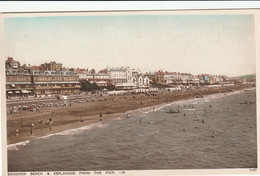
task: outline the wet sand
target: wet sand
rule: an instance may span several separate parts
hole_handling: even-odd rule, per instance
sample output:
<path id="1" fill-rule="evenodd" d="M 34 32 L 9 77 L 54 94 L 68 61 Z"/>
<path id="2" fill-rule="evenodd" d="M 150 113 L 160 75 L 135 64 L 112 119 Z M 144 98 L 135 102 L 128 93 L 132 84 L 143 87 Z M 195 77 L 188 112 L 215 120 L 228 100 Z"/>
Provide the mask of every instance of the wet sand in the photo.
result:
<path id="1" fill-rule="evenodd" d="M 74 104 L 70 107 L 44 107 L 35 112 L 29 111 L 22 111 L 19 113 L 11 114 L 7 114 L 7 144 L 12 144 L 32 139 L 46 135 L 59 132 L 92 124 L 100 122 L 100 113 L 102 113 L 102 120 L 106 122 L 112 121 L 116 117 L 122 116 L 126 118 L 127 114 L 132 110 L 145 111 L 154 107 L 154 106 L 179 100 L 191 99 L 197 96 L 205 96 L 211 94 L 221 93 L 249 88 L 249 85 L 241 85 L 237 86 L 223 87 L 213 88 L 209 88 L 205 90 L 182 91 L 174 92 L 166 92 L 146 94 L 130 95 L 121 95 L 102 97 L 103 101 L 86 102 L 79 104 Z M 52 115 L 53 124 L 49 126 L 48 121 Z M 34 123 L 34 127 L 32 127 L 32 122 Z M 32 134 L 29 133 L 32 128 Z M 42 123 L 38 122 L 42 119 Z M 15 132 L 17 128 L 19 132 Z"/>

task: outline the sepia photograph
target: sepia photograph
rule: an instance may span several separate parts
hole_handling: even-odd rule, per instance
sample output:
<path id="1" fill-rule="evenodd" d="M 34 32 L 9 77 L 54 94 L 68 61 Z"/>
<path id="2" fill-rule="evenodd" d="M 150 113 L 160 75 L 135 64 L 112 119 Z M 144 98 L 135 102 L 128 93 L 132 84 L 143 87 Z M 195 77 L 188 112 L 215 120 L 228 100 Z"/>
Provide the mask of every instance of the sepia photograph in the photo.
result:
<path id="1" fill-rule="evenodd" d="M 259 10 L 204 10 L 166 11 L 114 11 L 42 13 L 12 13 L 2 14 L 1 44 L 1 60 L 5 90 L 3 100 L 7 105 L 4 113 L 6 137 L 7 172 L 12 173 L 39 172 L 57 175 L 73 175 L 75 170 L 79 175 L 90 174 L 86 171 L 100 172 L 104 170 L 106 174 L 125 174 L 135 171 L 144 175 L 148 171 L 156 173 L 162 171 L 184 171 L 208 170 L 212 171 L 241 169 L 242 173 L 257 170 L 257 112 L 256 79 L 257 47 L 259 34 Z"/>

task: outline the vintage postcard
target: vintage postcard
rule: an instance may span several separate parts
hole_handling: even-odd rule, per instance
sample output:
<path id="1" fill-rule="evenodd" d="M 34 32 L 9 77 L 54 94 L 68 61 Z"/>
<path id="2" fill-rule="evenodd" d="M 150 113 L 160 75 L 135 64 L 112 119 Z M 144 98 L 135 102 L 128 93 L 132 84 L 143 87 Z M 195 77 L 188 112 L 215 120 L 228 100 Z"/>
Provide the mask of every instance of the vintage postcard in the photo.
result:
<path id="1" fill-rule="evenodd" d="M 257 62 L 259 65 L 259 10 L 188 10 L 186 11 L 130 11 L 51 13 L 11 13 L 1 14 L 1 100 L 3 159 L 3 175 L 97 175 L 156 175 L 219 174 L 252 174 L 259 173 L 258 165 L 257 132 L 257 80 Z"/>

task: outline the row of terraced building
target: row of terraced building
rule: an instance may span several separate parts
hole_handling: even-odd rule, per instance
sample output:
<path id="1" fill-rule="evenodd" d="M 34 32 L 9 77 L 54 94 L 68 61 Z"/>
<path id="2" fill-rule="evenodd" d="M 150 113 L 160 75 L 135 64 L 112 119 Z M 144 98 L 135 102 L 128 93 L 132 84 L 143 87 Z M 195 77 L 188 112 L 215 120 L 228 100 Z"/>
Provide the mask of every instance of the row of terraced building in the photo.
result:
<path id="1" fill-rule="evenodd" d="M 62 70 L 62 64 L 54 62 L 46 63 L 39 66 L 35 66 L 29 67 L 25 66 L 21 66 L 19 62 L 14 60 L 14 59 L 10 57 L 5 61 L 6 73 L 6 94 L 7 98 L 16 97 L 24 97 L 41 95 L 64 94 L 78 94 L 80 88 L 79 77 L 72 71 L 66 70 Z"/>

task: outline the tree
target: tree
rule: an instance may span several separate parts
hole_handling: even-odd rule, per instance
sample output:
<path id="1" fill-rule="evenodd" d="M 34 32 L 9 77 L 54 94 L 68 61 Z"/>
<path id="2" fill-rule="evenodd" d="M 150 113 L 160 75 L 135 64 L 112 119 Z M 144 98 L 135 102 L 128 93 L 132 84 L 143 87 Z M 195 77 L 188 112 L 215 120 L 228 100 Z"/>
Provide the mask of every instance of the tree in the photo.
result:
<path id="1" fill-rule="evenodd" d="M 110 91 L 115 90 L 115 86 L 114 85 L 110 85 L 106 87 L 108 88 L 107 89 Z"/>
<path id="2" fill-rule="evenodd" d="M 80 83 L 81 87 L 80 90 L 83 91 L 87 91 L 100 90 L 101 88 L 95 83 L 93 83 L 93 84 L 85 80 L 81 80 Z"/>

